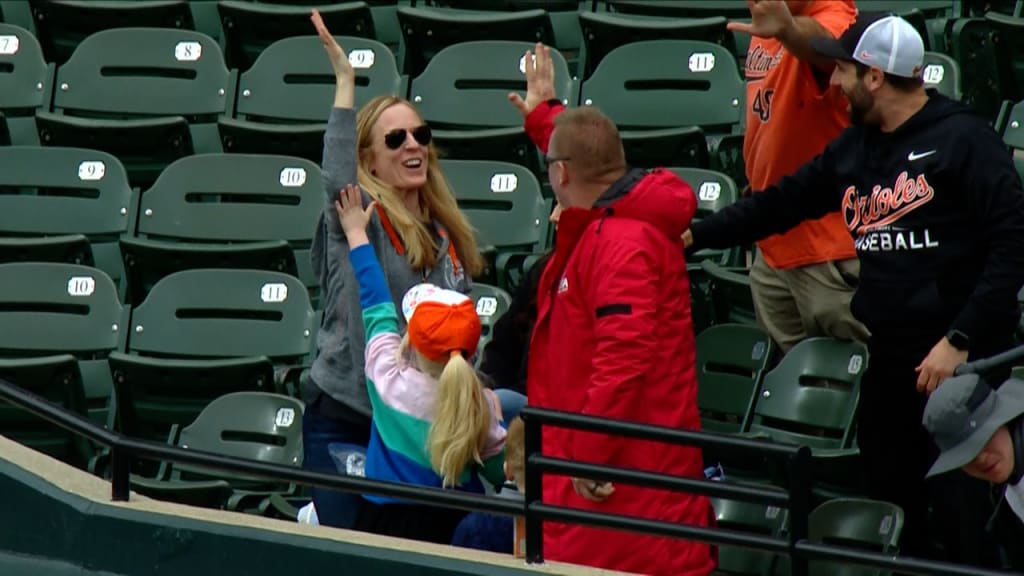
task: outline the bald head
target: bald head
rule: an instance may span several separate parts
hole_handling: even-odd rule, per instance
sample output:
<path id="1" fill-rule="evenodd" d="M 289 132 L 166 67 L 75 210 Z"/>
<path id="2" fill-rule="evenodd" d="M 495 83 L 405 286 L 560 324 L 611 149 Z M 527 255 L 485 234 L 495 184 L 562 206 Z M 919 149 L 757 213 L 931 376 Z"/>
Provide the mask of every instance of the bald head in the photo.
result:
<path id="1" fill-rule="evenodd" d="M 581 184 L 605 184 L 615 181 L 625 173 L 626 165 L 622 142 L 617 128 L 611 120 L 597 109 L 589 106 L 568 109 L 554 118 L 554 129 L 549 144 L 549 158 L 570 158 L 572 171 Z"/>

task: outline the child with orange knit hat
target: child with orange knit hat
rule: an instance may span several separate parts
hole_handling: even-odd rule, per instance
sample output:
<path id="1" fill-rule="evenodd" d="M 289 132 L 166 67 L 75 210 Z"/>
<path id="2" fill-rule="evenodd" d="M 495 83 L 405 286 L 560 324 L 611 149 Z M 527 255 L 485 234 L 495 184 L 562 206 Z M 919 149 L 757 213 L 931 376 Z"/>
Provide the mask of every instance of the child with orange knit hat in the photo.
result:
<path id="1" fill-rule="evenodd" d="M 366 478 L 483 492 L 477 471 L 493 484 L 500 485 L 503 479 L 505 430 L 501 425 L 500 405 L 495 395 L 482 385 L 468 359 L 475 353 L 482 328 L 472 300 L 463 294 L 424 283 L 411 288 L 402 299 L 402 311 L 407 321 L 407 335 L 400 335 L 397 312 L 376 255 L 365 230 L 373 214 L 374 204 L 364 208 L 357 187 L 348 186 L 335 206 L 350 248 L 350 259 L 358 282 L 366 335 L 366 378 L 374 415 L 365 466 Z M 354 527 L 358 530 L 446 544 L 466 512 L 422 505 L 380 496 L 364 495 Z"/>

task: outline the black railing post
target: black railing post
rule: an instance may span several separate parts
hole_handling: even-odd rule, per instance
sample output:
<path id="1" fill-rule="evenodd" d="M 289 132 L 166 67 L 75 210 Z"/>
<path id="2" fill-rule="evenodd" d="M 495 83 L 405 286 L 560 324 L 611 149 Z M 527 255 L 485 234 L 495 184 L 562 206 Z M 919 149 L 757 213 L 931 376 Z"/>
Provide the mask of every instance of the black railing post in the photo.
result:
<path id="1" fill-rule="evenodd" d="M 111 479 L 112 501 L 129 501 L 130 481 L 130 461 L 131 457 L 127 449 L 114 445 L 110 449 L 111 459 Z"/>
<path id="2" fill-rule="evenodd" d="M 541 455 L 542 449 L 542 419 L 524 414 L 526 463 L 525 470 L 525 515 L 526 537 L 526 561 L 530 564 L 536 564 L 543 563 L 543 546 L 542 519 L 539 513 L 534 510 L 534 503 L 542 503 L 542 470 L 540 466 L 530 465 L 530 459 L 535 455 Z"/>
<path id="3" fill-rule="evenodd" d="M 809 520 L 812 484 L 811 451 L 807 446 L 801 446 L 796 454 L 789 458 L 789 496 L 791 505 L 789 523 L 789 551 L 791 563 L 791 575 L 796 576 L 808 576 L 808 559 L 797 549 L 796 542 L 807 541 L 809 534 Z"/>

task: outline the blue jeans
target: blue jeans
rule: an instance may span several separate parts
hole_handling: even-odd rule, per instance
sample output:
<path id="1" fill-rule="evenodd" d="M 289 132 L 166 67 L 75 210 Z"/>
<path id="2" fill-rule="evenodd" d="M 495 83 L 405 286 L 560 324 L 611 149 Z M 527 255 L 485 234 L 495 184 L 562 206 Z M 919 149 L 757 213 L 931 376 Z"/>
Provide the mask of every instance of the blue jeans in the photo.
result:
<path id="1" fill-rule="evenodd" d="M 527 403 L 527 397 L 520 393 L 510 389 L 496 389 L 494 391 L 499 400 L 502 410 L 504 423 L 508 425 L 516 418 L 521 410 Z"/>
<path id="2" fill-rule="evenodd" d="M 338 458 L 339 454 L 360 452 L 365 453 L 369 438 L 369 429 L 324 415 L 318 409 L 319 400 L 307 406 L 303 416 L 303 447 L 304 453 L 303 468 L 311 471 L 331 473 L 345 473 L 344 459 L 339 465 Z M 352 528 L 360 507 L 361 495 L 357 493 L 350 493 L 313 487 L 311 493 L 320 524 L 340 528 Z"/>

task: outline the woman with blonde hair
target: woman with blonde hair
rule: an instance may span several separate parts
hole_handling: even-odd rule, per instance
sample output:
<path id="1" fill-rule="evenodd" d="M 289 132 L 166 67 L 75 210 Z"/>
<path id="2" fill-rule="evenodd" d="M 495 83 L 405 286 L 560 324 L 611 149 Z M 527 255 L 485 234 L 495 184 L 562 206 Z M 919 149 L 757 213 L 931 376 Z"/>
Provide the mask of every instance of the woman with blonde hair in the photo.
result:
<path id="1" fill-rule="evenodd" d="M 362 107 L 357 116 L 354 106 L 355 75 L 346 55 L 324 25 L 316 10 L 311 17 L 336 74 L 335 100 L 324 136 L 323 173 L 326 201 L 311 250 L 313 269 L 319 274 L 323 315 L 317 339 L 317 355 L 301 388 L 306 407 L 303 420 L 304 467 L 310 470 L 361 475 L 362 459 L 370 438 L 372 410 L 364 370 L 365 336 L 355 278 L 346 241 L 334 206 L 344 185 L 360 183 L 363 206 L 376 203 L 365 233 L 380 263 L 394 303 L 398 303 L 409 287 L 426 282 L 462 293 L 470 293 L 472 277 L 484 268 L 469 222 L 460 211 L 440 169 L 429 129 L 410 102 L 396 97 L 377 97 Z M 358 496 L 316 488 L 311 493 L 321 524 L 350 529 L 361 501 Z M 398 318 L 399 329 L 404 329 L 405 318 Z"/>
<path id="2" fill-rule="evenodd" d="M 399 315 L 366 230 L 377 204 L 363 208 L 361 195 L 353 185 L 347 187 L 336 207 L 348 242 L 351 262 L 356 274 L 366 336 L 366 384 L 373 409 L 371 437 L 364 469 L 368 478 L 422 485 L 484 492 L 476 471 L 498 486 L 504 478 L 504 445 L 506 433 L 501 424 L 501 407 L 494 393 L 484 388 L 469 360 L 480 342 L 481 325 L 472 300 L 464 294 L 426 283 L 416 285 L 403 296 L 401 308 L 408 327 L 405 336 L 400 334 Z M 365 495 L 354 527 L 362 531 L 447 544 L 466 512 L 404 502 L 386 497 Z"/>

